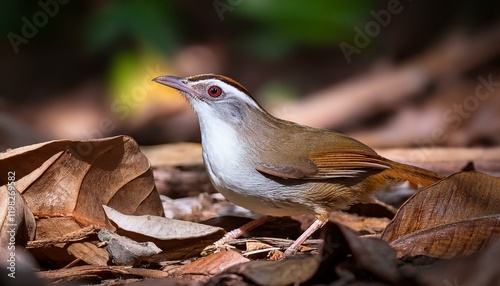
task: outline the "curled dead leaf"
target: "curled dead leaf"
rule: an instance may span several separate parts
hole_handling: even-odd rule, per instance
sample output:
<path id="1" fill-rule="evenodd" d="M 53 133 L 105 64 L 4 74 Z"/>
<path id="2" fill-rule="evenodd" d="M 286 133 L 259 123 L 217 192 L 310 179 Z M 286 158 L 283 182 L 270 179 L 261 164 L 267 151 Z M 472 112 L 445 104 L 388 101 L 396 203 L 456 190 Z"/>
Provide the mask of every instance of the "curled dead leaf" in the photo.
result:
<path id="1" fill-rule="evenodd" d="M 138 242 L 153 242 L 165 252 L 156 255 L 152 258 L 153 262 L 159 259 L 180 259 L 197 255 L 208 245 L 222 237 L 224 230 L 220 228 L 192 222 L 170 219 L 163 217 L 146 215 L 140 216 L 125 215 L 107 206 L 103 206 L 107 216 L 117 227 L 117 233 L 132 239 Z"/>
<path id="2" fill-rule="evenodd" d="M 132 138 L 125 136 L 119 136 L 108 138 L 82 141 L 58 140 L 17 148 L 0 154 L 0 173 L 15 173 L 15 186 L 22 195 L 30 211 L 38 218 L 36 236 L 37 241 L 55 239 L 89 225 L 106 226 L 112 227 L 107 220 L 101 205 L 107 205 L 127 214 L 140 214 L 163 215 L 162 204 L 155 187 L 152 173 L 148 159 L 141 153 L 138 145 Z M 74 243 L 59 244 L 48 251 L 32 249 L 38 256 L 64 265 L 76 258 L 68 256 L 67 251 L 75 254 L 78 258 L 91 263 L 96 251 L 103 251 L 97 248 L 88 253 L 89 259 L 85 258 L 88 247 L 78 242 Z M 105 264 L 108 255 L 104 251 L 98 264 Z M 4 185 L 8 183 L 8 178 L 0 176 L 0 184 Z"/>
<path id="3" fill-rule="evenodd" d="M 485 245 L 500 238 L 500 215 L 489 216 L 469 219 L 454 223 L 442 225 L 420 231 L 415 232 L 392 241 L 391 246 L 398 251 L 399 256 L 406 255 L 416 256 L 417 255 L 426 255 L 443 258 L 452 258 L 458 256 L 469 255 L 477 252 L 482 249 Z"/>
<path id="4" fill-rule="evenodd" d="M 5 262 L 11 255 L 11 253 L 15 253 L 16 244 L 21 245 L 25 245 L 28 241 L 33 239 L 35 235 L 35 219 L 22 197 L 12 184 L 10 185 L 5 185 L 0 187 L 0 258 Z"/>
<path id="5" fill-rule="evenodd" d="M 146 215 L 140 216 L 125 215 L 107 206 L 103 206 L 107 216 L 111 220 L 121 229 L 126 231 L 133 232 L 154 238 L 164 240 L 196 238 L 206 236 L 221 231 L 220 228 L 202 224 L 179 220 L 165 218 L 163 217 Z"/>
<path id="6" fill-rule="evenodd" d="M 471 254 L 478 251 L 488 242 L 500 236 L 500 226 L 497 215 L 500 214 L 500 178 L 493 177 L 485 174 L 474 172 L 462 172 L 451 176 L 437 183 L 418 192 L 402 206 L 391 223 L 386 228 L 381 238 L 389 242 L 398 252 L 398 257 L 405 255 L 423 255 L 446 258 Z"/>
<path id="7" fill-rule="evenodd" d="M 154 186 L 154 181 L 148 160 L 140 151 L 138 145 L 132 138 L 125 136 L 118 136 L 109 138 L 82 141 L 58 140 L 23 147 L 0 154 L 0 173 L 11 171 L 16 172 L 16 186 L 27 202 L 30 209 L 35 216 L 51 217 L 72 216 L 82 225 L 106 225 L 106 220 L 101 205 L 107 205 L 128 214 L 144 214 L 163 215 L 161 202 Z M 5 178 L 0 178 L 0 184 L 6 184 Z"/>

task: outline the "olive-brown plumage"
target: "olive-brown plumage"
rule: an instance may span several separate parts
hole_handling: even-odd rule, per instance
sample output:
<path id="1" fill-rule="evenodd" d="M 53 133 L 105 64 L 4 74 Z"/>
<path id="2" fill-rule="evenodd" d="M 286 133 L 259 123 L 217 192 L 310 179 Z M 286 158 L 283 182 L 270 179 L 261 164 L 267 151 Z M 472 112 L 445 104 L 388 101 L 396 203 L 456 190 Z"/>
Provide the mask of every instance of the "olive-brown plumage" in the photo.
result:
<path id="1" fill-rule="evenodd" d="M 380 156 L 371 148 L 356 140 L 347 136 L 327 130 L 309 127 L 276 118 L 268 113 L 254 100 L 246 89 L 234 80 L 218 75 L 208 74 L 182 78 L 162 76 L 153 80 L 177 89 L 187 98 L 198 117 L 201 131 L 204 162 L 213 184 L 229 201 L 264 215 L 283 216 L 307 213 L 314 214 L 317 219 L 287 251 L 286 255 L 294 253 L 300 244 L 327 221 L 331 211 L 345 208 L 356 202 L 367 202 L 371 200 L 371 193 L 391 183 L 407 180 L 418 185 L 428 185 L 440 180 L 442 176 L 423 169 L 391 161 Z"/>

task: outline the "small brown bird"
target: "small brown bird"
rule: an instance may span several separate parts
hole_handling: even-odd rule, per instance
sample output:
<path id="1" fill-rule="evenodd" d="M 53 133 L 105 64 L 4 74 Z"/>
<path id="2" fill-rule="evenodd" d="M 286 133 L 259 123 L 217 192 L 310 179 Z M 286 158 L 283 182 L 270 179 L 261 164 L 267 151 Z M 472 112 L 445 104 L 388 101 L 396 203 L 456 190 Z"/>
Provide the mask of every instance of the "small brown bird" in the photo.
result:
<path id="1" fill-rule="evenodd" d="M 350 137 L 327 130 L 309 127 L 276 118 L 264 110 L 241 84 L 225 76 L 210 74 L 205 74 L 182 78 L 171 76 L 159 76 L 153 80 L 176 89 L 188 100 L 198 117 L 201 131 L 204 164 L 215 188 L 231 202 L 258 213 L 271 216 L 288 216 L 302 214 L 314 214 L 317 220 L 286 250 L 285 255 L 293 254 L 310 235 L 326 223 L 332 211 L 346 208 L 353 203 L 372 201 L 371 193 L 390 183 L 406 180 L 419 185 L 430 185 L 442 179 L 441 175 L 419 168 L 395 162 L 382 157 L 369 147 Z M 227 234 L 218 244 L 239 236 L 243 232 L 265 221 L 264 217 Z"/>

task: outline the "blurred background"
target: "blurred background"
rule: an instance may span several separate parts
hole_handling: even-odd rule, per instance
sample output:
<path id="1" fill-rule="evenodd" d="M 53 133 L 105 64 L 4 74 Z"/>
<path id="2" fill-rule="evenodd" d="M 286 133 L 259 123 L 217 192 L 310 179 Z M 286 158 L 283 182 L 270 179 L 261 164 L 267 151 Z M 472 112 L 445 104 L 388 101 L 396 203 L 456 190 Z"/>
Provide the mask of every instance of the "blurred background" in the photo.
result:
<path id="1" fill-rule="evenodd" d="M 218 73 L 231 77 L 246 86 L 264 107 L 276 116 L 312 126 L 327 128 L 348 134 L 374 147 L 489 146 L 500 145 L 500 1 L 297 1 L 293 0 L 135 1 L 80 1 L 58 0 L 23 1 L 2 0 L 0 7 L 0 150 L 55 139 L 88 139 L 123 134 L 132 135 L 142 146 L 181 141 L 200 141 L 197 120 L 184 99 L 173 90 L 150 81 L 158 75 L 186 76 L 203 73 Z"/>

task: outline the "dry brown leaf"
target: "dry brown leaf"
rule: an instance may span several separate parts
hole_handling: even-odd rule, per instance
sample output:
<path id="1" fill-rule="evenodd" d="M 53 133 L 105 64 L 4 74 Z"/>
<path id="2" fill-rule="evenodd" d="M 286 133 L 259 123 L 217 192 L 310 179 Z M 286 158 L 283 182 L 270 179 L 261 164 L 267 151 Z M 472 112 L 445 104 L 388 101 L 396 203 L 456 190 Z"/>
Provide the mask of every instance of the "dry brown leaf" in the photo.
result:
<path id="1" fill-rule="evenodd" d="M 38 219 L 36 236 L 37 240 L 54 239 L 89 225 L 109 225 L 101 205 L 108 205 L 128 214 L 142 214 L 163 215 L 163 209 L 159 196 L 156 190 L 149 162 L 145 156 L 141 153 L 137 144 L 132 138 L 125 136 L 118 136 L 104 139 L 83 141 L 57 140 L 23 147 L 0 154 L 0 172 L 15 172 L 15 186 L 26 201 L 28 207 Z M 80 259 L 87 261 L 94 261 L 95 252 L 103 252 L 98 264 L 102 265 L 108 257 L 103 249 L 94 248 L 90 250 L 87 245 L 73 243 L 71 248 L 83 247 L 80 249 L 71 249 L 72 253 L 81 255 Z M 67 251 L 68 245 L 58 243 L 58 246 L 42 253 L 35 251 L 39 257 L 53 258 L 60 263 L 67 263 L 75 258 L 66 254 L 58 255 Z M 6 178 L 2 177 L 0 183 L 7 184 Z M 84 253 L 88 253 L 88 260 Z"/>
<path id="2" fill-rule="evenodd" d="M 165 252 L 152 256 L 153 261 L 160 259 L 168 259 L 172 260 L 190 257 L 197 255 L 207 246 L 223 236 L 224 230 L 220 228 L 192 222 L 170 219 L 164 217 L 144 215 L 145 216 L 132 216 L 123 214 L 107 206 L 103 206 L 109 219 L 117 226 L 117 233 L 128 237 L 139 242 L 144 242 L 151 241 Z"/>
<path id="3" fill-rule="evenodd" d="M 43 217 L 64 216 L 72 216 L 80 223 L 84 225 L 94 224 L 99 225 L 106 225 L 106 220 L 101 205 L 107 205 L 128 214 L 148 214 L 159 215 L 163 213 L 160 199 L 155 189 L 153 177 L 148 160 L 140 151 L 138 145 L 132 138 L 125 136 L 118 136 L 109 138 L 84 141 L 58 140 L 37 144 L 16 149 L 0 154 L 0 172 L 16 171 L 16 186 L 25 199 L 34 215 Z M 4 185 L 6 181 L 0 181 Z"/>
<path id="4" fill-rule="evenodd" d="M 391 246 L 398 251 L 398 256 L 407 255 L 413 256 L 420 255 L 426 255 L 443 258 L 452 258 L 458 256 L 469 255 L 477 252 L 483 248 L 486 244 L 500 238 L 500 214 L 491 216 L 476 218 L 465 220 L 455 223 L 442 225 L 416 232 L 402 237 L 391 242 Z"/>
<path id="5" fill-rule="evenodd" d="M 175 269 L 168 273 L 177 276 L 195 275 L 210 276 L 218 274 L 222 272 L 228 268 L 241 263 L 248 262 L 249 260 L 238 253 L 234 251 L 222 251 L 199 259 Z"/>
<path id="6" fill-rule="evenodd" d="M 25 245 L 27 241 L 32 240 L 35 235 L 35 220 L 33 215 L 27 207 L 25 202 L 19 192 L 15 189 L 14 184 L 9 185 L 0 186 L 0 233 L 2 234 L 0 238 L 0 258 L 3 261 L 8 261 L 11 256 L 15 256 L 15 244 Z"/>
<path id="7" fill-rule="evenodd" d="M 100 265 L 107 265 L 108 255 L 105 249 L 99 248 L 94 244 L 87 241 L 81 242 L 69 242 L 59 243 L 54 245 L 50 243 L 45 245 L 42 247 L 30 249 L 31 251 L 39 262 L 45 262 L 62 266 L 74 260 L 75 258 L 84 261 L 89 264 Z M 49 242 L 50 238 L 55 239 L 62 239 L 66 238 L 68 234 L 77 233 L 82 230 L 81 226 L 71 217 L 62 217 L 58 218 L 53 218 L 37 219 L 37 237 L 46 237 Z"/>
<path id="8" fill-rule="evenodd" d="M 57 244 L 63 243 L 80 241 L 88 238 L 92 235 L 98 233 L 101 227 L 92 225 L 82 228 L 70 233 L 68 233 L 60 237 L 54 239 L 38 240 L 28 241 L 26 247 L 27 249 L 34 248 L 47 247 L 51 247 Z"/>
<path id="9" fill-rule="evenodd" d="M 464 172 L 453 175 L 442 181 L 418 192 L 401 207 L 394 219 L 387 227 L 381 238 L 389 242 L 398 252 L 398 257 L 407 254 L 412 255 L 421 254 L 446 258 L 470 254 L 479 250 L 489 241 L 499 236 L 500 228 L 496 215 L 500 213 L 500 178 L 492 177 L 488 175 L 475 172 Z"/>
<path id="10" fill-rule="evenodd" d="M 105 249 L 98 247 L 95 243 L 87 242 L 83 242 L 79 243 L 74 243 L 70 244 L 67 248 L 67 252 L 73 256 L 85 262 L 90 265 L 95 265 L 106 266 L 109 259 L 108 254 Z"/>
<path id="11" fill-rule="evenodd" d="M 119 228 L 129 232 L 133 232 L 161 240 L 178 240 L 203 237 L 221 231 L 221 228 L 211 226 L 192 222 L 172 219 L 156 216 L 151 216 L 147 215 L 143 216 L 133 216 L 123 214 L 107 206 L 103 206 L 109 219 L 113 221 Z"/>
<path id="12" fill-rule="evenodd" d="M 297 285 L 310 279 L 315 273 L 319 265 L 319 260 L 317 255 L 304 254 L 288 257 L 280 261 L 252 261 L 240 264 L 227 269 L 226 273 L 231 273 L 241 275 L 259 285 Z M 217 276 L 212 279 L 217 280 Z"/>

